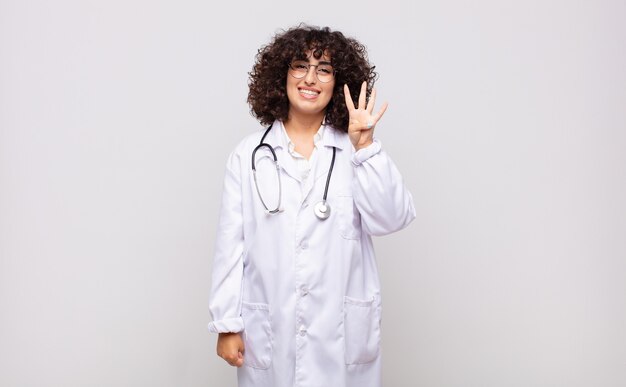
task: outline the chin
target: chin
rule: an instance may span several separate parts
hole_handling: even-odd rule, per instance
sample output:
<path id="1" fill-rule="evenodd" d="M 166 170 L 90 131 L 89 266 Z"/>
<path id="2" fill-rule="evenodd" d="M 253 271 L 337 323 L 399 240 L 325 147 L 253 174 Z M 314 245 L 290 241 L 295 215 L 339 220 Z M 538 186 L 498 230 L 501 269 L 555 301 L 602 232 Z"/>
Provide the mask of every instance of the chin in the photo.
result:
<path id="1" fill-rule="evenodd" d="M 324 114 L 325 109 L 296 109 L 296 111 L 302 114 L 307 115 L 317 115 Z"/>

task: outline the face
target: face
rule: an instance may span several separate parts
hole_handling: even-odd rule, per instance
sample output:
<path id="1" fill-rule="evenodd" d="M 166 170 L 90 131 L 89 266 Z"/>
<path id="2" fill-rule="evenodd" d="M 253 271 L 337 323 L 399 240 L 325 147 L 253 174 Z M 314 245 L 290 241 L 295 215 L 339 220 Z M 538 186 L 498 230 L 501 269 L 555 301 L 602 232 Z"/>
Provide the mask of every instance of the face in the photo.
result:
<path id="1" fill-rule="evenodd" d="M 290 105 L 289 115 L 298 114 L 312 116 L 324 114 L 326 108 L 332 97 L 336 79 L 332 76 L 328 82 L 323 82 L 319 80 L 317 72 L 320 72 L 320 75 L 325 81 L 324 74 L 327 74 L 328 67 L 331 62 L 331 58 L 326 52 L 318 59 L 313 56 L 311 50 L 305 52 L 307 58 L 298 67 L 302 72 L 306 70 L 306 74 L 301 78 L 296 78 L 297 72 L 290 68 L 288 71 L 286 87 L 288 97 Z M 307 62 L 310 66 L 306 69 Z"/>

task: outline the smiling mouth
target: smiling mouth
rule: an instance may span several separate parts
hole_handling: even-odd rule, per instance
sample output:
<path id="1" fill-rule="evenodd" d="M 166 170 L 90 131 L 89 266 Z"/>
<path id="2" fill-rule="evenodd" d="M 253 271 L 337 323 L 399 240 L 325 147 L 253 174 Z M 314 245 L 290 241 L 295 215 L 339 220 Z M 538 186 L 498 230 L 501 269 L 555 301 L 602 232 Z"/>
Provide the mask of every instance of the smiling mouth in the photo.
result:
<path id="1" fill-rule="evenodd" d="M 316 91 L 312 90 L 304 89 L 298 89 L 300 94 L 304 97 L 307 98 L 316 98 L 320 93 Z"/>

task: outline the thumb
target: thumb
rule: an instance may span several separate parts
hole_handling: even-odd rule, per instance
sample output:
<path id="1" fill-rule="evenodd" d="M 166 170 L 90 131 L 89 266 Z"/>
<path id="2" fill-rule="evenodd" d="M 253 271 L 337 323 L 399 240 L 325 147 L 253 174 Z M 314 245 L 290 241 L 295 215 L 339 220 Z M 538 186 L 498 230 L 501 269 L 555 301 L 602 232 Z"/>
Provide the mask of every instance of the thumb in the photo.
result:
<path id="1" fill-rule="evenodd" d="M 238 358 L 235 362 L 235 364 L 237 367 L 241 367 L 242 366 L 244 361 L 242 352 L 238 352 Z"/>
<path id="2" fill-rule="evenodd" d="M 241 354 L 245 353 L 245 345 L 243 340 L 240 340 L 238 344 L 238 349 L 240 353 Z"/>

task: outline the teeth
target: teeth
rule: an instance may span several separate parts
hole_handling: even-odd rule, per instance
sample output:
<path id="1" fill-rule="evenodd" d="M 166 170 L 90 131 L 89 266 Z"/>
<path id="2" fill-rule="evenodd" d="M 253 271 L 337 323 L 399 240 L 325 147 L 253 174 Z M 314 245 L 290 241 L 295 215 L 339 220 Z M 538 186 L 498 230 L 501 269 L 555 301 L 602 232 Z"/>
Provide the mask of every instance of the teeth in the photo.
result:
<path id="1" fill-rule="evenodd" d="M 315 95 L 316 95 L 320 93 L 311 90 L 301 89 L 300 88 L 300 92 L 304 94 Z"/>

